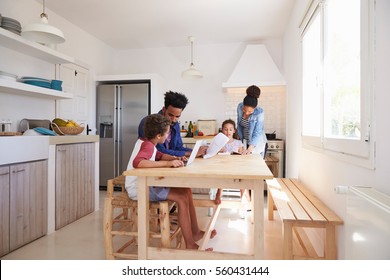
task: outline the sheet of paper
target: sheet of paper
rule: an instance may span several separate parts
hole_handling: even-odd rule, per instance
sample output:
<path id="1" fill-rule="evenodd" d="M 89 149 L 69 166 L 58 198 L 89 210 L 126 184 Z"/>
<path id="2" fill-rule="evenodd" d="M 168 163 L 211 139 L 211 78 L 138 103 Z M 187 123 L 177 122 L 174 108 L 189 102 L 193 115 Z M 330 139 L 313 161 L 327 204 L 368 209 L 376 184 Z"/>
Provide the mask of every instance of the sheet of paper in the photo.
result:
<path id="1" fill-rule="evenodd" d="M 226 144 L 229 140 L 229 138 L 222 133 L 218 133 L 213 139 L 209 146 L 207 150 L 207 153 L 202 157 L 205 159 L 210 158 L 216 155 Z"/>

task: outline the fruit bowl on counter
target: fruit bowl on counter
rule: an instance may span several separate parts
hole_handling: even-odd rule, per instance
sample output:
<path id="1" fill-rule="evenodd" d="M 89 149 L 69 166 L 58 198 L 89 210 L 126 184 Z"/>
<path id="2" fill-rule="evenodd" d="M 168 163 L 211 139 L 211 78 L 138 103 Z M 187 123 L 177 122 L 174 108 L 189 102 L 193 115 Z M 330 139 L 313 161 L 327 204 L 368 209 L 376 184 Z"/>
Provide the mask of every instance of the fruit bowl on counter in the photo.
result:
<path id="1" fill-rule="evenodd" d="M 51 122 L 51 126 L 54 131 L 59 135 L 77 135 L 83 132 L 84 128 L 85 127 L 78 124 L 78 123 L 72 120 L 70 120 L 66 121 L 62 119 L 56 118 Z"/>

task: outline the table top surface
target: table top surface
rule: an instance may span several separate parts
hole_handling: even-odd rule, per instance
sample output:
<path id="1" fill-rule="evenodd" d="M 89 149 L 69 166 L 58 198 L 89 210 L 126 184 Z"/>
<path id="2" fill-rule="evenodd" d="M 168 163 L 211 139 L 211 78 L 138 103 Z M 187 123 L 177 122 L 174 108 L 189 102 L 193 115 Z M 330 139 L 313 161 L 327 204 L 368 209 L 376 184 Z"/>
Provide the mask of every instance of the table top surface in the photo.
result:
<path id="1" fill-rule="evenodd" d="M 269 179 L 274 177 L 265 162 L 261 156 L 251 154 L 253 155 L 217 155 L 209 159 L 197 158 L 195 160 L 191 165 L 179 168 L 138 168 L 131 170 L 124 171 L 122 175 L 129 176 L 155 176 L 178 177 L 188 177 L 211 178 L 222 178 L 245 179 Z"/>

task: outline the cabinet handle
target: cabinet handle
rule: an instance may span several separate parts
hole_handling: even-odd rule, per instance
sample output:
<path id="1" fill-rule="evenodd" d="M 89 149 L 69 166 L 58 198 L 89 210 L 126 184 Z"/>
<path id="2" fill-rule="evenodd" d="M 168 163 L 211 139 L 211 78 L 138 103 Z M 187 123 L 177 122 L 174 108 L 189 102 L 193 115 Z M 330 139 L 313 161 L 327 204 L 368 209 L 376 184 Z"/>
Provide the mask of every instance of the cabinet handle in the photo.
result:
<path id="1" fill-rule="evenodd" d="M 13 173 L 18 173 L 23 172 L 26 170 L 24 169 L 19 169 L 21 170 L 15 170 L 11 172 Z"/>
<path id="2" fill-rule="evenodd" d="M 6 173 L 4 173 L 0 174 L 0 176 L 3 176 L 11 174 L 8 172 Z"/>

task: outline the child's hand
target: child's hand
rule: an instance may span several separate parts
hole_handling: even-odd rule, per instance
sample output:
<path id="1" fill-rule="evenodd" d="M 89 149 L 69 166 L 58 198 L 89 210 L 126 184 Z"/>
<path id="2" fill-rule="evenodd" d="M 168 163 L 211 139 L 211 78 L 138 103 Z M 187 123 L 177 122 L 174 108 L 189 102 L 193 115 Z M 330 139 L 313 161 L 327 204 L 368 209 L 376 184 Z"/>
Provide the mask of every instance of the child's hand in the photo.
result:
<path id="1" fill-rule="evenodd" d="M 169 168 L 170 167 L 182 167 L 184 166 L 184 162 L 181 160 L 171 160 L 173 161 L 168 161 L 167 163 Z"/>
<path id="2" fill-rule="evenodd" d="M 188 161 L 188 158 L 185 156 L 181 156 L 183 157 L 174 157 L 177 159 L 183 161 L 183 162 Z"/>

